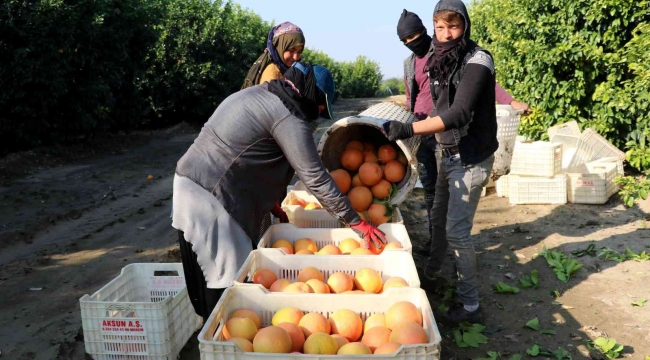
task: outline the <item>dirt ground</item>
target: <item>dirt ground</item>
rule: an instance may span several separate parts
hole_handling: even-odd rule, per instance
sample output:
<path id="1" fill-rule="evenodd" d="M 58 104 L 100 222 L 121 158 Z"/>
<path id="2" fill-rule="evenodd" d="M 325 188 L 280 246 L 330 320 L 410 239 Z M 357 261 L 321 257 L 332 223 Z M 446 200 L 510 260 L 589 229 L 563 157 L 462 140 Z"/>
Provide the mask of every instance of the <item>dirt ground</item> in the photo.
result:
<path id="1" fill-rule="evenodd" d="M 117 275 L 122 267 L 130 263 L 179 261 L 175 232 L 171 227 L 170 214 L 173 172 L 177 161 L 194 140 L 199 129 L 183 124 L 165 130 L 124 134 L 98 139 L 90 146 L 38 150 L 10 155 L 0 160 L 0 320 L 0 359 L 85 359 L 78 298 L 86 294 L 92 294 Z M 443 359 L 473 359 L 486 356 L 486 351 L 499 351 L 505 360 L 516 353 L 526 356 L 526 350 L 536 343 L 544 349 L 555 350 L 560 347 L 568 351 L 574 359 L 589 358 L 585 340 L 607 335 L 625 346 L 624 357 L 643 360 L 650 353 L 650 302 L 644 307 L 632 307 L 631 303 L 650 296 L 650 263 L 606 261 L 588 256 L 578 258 L 585 266 L 566 284 L 557 280 L 543 258 L 534 258 L 543 246 L 569 254 L 593 243 L 599 248 L 605 246 L 621 252 L 628 246 L 637 252 L 650 249 L 650 232 L 646 222 L 647 214 L 639 208 L 625 209 L 615 196 L 606 205 L 512 206 L 491 189 L 479 205 L 474 230 L 480 265 L 480 291 L 488 341 L 477 349 L 459 349 L 453 341 L 450 329 L 441 326 Z M 428 236 L 422 189 L 415 189 L 401 208 L 412 243 L 422 243 Z M 521 293 L 510 295 L 493 294 L 492 285 L 500 281 L 518 287 L 517 278 L 538 269 L 540 281 L 539 289 L 521 289 Z M 340 100 L 335 104 L 336 118 L 355 115 L 379 99 Z M 524 324 L 537 316 L 542 328 L 556 330 L 556 335 L 546 335 L 524 328 Z M 198 359 L 197 342 L 193 338 L 180 355 L 182 359 Z M 437 308 L 442 300 L 441 294 L 428 294 L 432 307 Z M 452 266 L 449 260 L 445 265 L 445 275 L 452 279 Z M 332 123 L 324 122 L 317 137 Z M 427 260 L 416 257 L 417 265 Z"/>

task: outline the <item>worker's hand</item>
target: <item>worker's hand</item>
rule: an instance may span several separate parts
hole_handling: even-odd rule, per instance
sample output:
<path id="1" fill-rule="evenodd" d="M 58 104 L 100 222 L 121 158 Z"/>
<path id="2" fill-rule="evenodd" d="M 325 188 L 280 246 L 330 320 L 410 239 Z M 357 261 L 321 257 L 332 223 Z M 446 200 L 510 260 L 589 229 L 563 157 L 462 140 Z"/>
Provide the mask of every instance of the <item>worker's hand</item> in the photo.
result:
<path id="1" fill-rule="evenodd" d="M 387 242 L 385 233 L 366 221 L 360 219 L 360 222 L 356 224 L 349 226 L 365 241 L 365 248 L 370 248 L 370 241 L 372 241 L 377 249 L 382 249 L 384 244 L 388 243 Z"/>
<path id="2" fill-rule="evenodd" d="M 414 136 L 413 127 L 411 123 L 404 123 L 397 121 L 388 121 L 382 124 L 382 129 L 386 137 L 391 141 L 406 139 Z"/>
<path id="3" fill-rule="evenodd" d="M 279 203 L 276 202 L 271 212 L 276 218 L 278 218 L 281 223 L 288 223 L 289 221 L 288 217 L 284 210 L 280 207 Z"/>
<path id="4" fill-rule="evenodd" d="M 516 110 L 523 110 L 523 114 L 526 115 L 527 115 L 530 113 L 530 109 L 528 104 L 514 100 L 509 104 Z"/>

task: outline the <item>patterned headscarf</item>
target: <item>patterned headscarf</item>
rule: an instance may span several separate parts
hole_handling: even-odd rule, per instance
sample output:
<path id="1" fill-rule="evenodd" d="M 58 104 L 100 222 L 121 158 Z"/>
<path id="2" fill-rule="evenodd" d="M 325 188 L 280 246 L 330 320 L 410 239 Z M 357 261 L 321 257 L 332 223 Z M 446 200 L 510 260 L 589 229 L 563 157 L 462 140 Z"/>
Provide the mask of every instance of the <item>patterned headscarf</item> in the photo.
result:
<path id="1" fill-rule="evenodd" d="M 285 51 L 297 46 L 305 46 L 305 39 L 302 30 L 296 25 L 290 22 L 284 22 L 270 29 L 267 37 L 266 48 L 263 53 L 255 62 L 249 70 L 244 84 L 242 89 L 258 84 L 262 73 L 267 66 L 272 62 L 279 68 L 283 75 L 288 67 L 283 60 L 283 55 Z"/>

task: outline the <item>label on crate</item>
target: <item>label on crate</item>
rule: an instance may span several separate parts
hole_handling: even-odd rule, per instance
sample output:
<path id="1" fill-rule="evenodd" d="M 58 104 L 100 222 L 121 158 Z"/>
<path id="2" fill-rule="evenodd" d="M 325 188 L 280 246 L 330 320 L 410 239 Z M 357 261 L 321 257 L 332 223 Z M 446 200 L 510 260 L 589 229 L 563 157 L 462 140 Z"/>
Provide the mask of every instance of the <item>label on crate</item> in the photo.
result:
<path id="1" fill-rule="evenodd" d="M 595 187 L 595 183 L 593 181 L 577 180 L 576 182 L 576 186 L 582 186 L 591 187 Z"/>
<path id="2" fill-rule="evenodd" d="M 183 277 L 177 276 L 152 276 L 150 279 L 150 283 L 149 287 L 155 289 L 173 289 L 177 290 L 182 289 L 185 285 L 185 281 Z"/>
<path id="3" fill-rule="evenodd" d="M 102 321 L 101 331 L 108 334 L 113 335 L 129 335 L 144 334 L 144 328 L 140 321 L 140 320 L 127 319 L 111 318 L 103 318 Z"/>

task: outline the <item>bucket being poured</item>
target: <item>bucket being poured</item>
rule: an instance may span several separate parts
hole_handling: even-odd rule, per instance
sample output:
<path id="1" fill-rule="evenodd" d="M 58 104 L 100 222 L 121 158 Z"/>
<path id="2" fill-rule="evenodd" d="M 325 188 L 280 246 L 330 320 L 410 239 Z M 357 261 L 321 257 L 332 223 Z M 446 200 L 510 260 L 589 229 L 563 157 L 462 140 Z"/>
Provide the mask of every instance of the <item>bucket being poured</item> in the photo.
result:
<path id="1" fill-rule="evenodd" d="M 318 152 L 324 164 L 329 171 L 337 170 L 342 168 L 341 157 L 348 143 L 354 140 L 373 143 L 377 149 L 386 144 L 392 144 L 394 148 L 399 148 L 406 158 L 405 175 L 400 182 L 396 183 L 397 191 L 393 196 L 390 203 L 393 206 L 397 206 L 405 200 L 416 184 L 418 179 L 418 164 L 416 155 L 420 142 L 420 137 L 416 136 L 409 139 L 389 142 L 381 130 L 383 123 L 391 120 L 409 123 L 415 121 L 414 115 L 400 106 L 389 102 L 383 102 L 369 108 L 357 115 L 344 118 L 334 123 L 322 136 L 318 145 Z"/>

